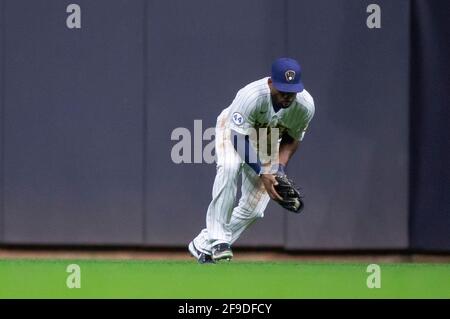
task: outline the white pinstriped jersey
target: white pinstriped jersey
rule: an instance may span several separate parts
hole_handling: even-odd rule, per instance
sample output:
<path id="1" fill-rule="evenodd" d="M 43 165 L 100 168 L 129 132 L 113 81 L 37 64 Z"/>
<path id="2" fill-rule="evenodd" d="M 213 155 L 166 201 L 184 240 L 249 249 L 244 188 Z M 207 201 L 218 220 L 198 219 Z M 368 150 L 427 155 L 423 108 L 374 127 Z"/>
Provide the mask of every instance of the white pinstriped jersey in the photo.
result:
<path id="1" fill-rule="evenodd" d="M 293 138 L 297 140 L 302 140 L 315 111 L 313 98 L 305 89 L 297 95 L 293 103 L 286 109 L 281 109 L 277 112 L 273 109 L 271 98 L 270 89 L 268 85 L 269 76 L 253 82 L 239 90 L 231 105 L 225 110 L 228 114 L 229 119 L 227 125 L 230 128 L 241 134 L 250 135 L 250 129 L 265 127 L 278 128 L 280 131 L 280 136 L 285 133 L 289 134 Z"/>

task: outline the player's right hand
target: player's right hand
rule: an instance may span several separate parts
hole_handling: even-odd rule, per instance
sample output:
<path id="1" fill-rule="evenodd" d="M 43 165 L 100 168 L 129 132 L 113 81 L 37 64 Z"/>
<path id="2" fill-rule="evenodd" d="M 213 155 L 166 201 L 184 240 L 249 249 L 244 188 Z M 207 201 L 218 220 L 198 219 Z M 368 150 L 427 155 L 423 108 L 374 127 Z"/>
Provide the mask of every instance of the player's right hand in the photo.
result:
<path id="1" fill-rule="evenodd" d="M 274 186 L 278 184 L 277 180 L 275 179 L 275 175 L 271 174 L 262 174 L 260 177 L 263 184 L 268 194 L 272 199 L 277 201 L 283 199 L 276 191 L 274 187 Z"/>

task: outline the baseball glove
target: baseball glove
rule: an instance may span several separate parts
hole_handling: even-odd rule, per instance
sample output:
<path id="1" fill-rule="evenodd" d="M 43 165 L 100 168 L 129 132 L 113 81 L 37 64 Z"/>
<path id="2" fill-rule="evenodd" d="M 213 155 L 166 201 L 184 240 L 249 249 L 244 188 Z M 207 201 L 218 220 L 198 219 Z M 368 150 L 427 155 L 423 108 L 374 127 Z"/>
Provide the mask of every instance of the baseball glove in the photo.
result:
<path id="1" fill-rule="evenodd" d="M 276 173 L 275 177 L 278 183 L 278 185 L 273 186 L 277 192 L 283 199 L 277 201 L 282 207 L 290 211 L 295 213 L 299 213 L 303 210 L 304 204 L 302 200 L 302 196 L 292 180 L 291 180 L 284 174 Z"/>

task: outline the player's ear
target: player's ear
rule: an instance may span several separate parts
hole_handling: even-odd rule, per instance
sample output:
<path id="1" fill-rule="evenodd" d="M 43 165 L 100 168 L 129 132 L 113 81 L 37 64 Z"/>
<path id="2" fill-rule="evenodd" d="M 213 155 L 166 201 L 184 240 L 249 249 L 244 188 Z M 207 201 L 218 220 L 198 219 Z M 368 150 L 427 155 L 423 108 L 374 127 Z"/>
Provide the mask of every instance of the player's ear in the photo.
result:
<path id="1" fill-rule="evenodd" d="M 273 82 L 271 78 L 269 78 L 268 81 L 268 85 L 271 91 L 273 90 L 273 85 L 272 84 Z"/>

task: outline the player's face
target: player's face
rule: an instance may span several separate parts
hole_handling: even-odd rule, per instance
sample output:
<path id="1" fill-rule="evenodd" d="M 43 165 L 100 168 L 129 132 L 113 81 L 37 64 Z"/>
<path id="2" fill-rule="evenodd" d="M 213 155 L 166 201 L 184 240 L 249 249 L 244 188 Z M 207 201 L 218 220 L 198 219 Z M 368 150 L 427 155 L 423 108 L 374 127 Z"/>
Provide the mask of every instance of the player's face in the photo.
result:
<path id="1" fill-rule="evenodd" d="M 273 85 L 271 78 L 269 78 L 268 83 L 270 89 L 272 102 L 273 105 L 278 108 L 288 108 L 292 103 L 295 100 L 297 93 L 293 93 L 287 92 L 278 91 Z"/>
<path id="2" fill-rule="evenodd" d="M 273 86 L 272 91 L 272 100 L 273 104 L 280 108 L 288 108 L 292 103 L 295 99 L 297 93 L 283 92 L 276 90 Z"/>

